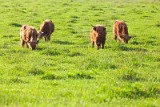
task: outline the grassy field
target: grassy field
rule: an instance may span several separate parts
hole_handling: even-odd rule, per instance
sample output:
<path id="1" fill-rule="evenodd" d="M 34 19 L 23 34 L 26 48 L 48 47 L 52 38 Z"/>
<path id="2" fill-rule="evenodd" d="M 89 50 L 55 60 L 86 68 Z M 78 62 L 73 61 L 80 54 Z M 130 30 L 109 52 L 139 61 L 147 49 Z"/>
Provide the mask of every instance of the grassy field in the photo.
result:
<path id="1" fill-rule="evenodd" d="M 160 19 L 160 0 L 44 0 L 0 0 L 0 107 L 54 107 L 58 106 L 75 107 L 159 107 L 160 103 Z M 46 42 L 42 38 L 38 45 L 37 50 L 33 51 L 29 49 L 20 47 L 20 42 L 19 33 L 21 25 L 25 24 L 33 26 L 38 30 L 40 25 L 45 19 L 51 19 L 55 24 L 55 31 L 51 37 L 51 41 Z M 107 38 L 105 46 L 105 49 L 98 50 L 96 48 L 91 48 L 91 45 L 89 35 L 91 28 L 91 24 L 95 25 L 100 24 L 105 25 L 107 29 Z M 130 35 L 137 36 L 130 40 L 128 44 L 124 44 L 114 40 L 114 37 L 112 31 L 113 22 L 118 19 L 119 20 L 124 20 L 128 26 Z"/>

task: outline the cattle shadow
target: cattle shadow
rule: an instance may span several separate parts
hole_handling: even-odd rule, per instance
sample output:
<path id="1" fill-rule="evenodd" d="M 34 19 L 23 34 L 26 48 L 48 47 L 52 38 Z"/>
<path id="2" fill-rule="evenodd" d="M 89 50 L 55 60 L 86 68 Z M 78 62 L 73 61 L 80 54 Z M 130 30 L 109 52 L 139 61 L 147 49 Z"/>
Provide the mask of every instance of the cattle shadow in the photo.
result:
<path id="1" fill-rule="evenodd" d="M 19 78 L 11 78 L 13 79 L 9 79 L 9 83 L 14 84 L 12 83 L 19 84 L 25 84 L 30 82 L 26 81 L 25 81 Z"/>
<path id="2" fill-rule="evenodd" d="M 37 68 L 32 68 L 28 71 L 28 75 L 30 76 L 34 75 L 33 76 L 45 74 L 43 73 L 45 72 Z"/>
<path id="3" fill-rule="evenodd" d="M 61 55 L 61 52 L 57 50 L 53 50 L 46 49 L 40 53 L 44 55 L 56 56 Z"/>
<path id="4" fill-rule="evenodd" d="M 122 51 L 135 51 L 148 52 L 148 50 L 143 48 L 137 48 L 129 47 L 121 45 L 117 47 L 119 48 L 118 49 Z"/>
<path id="5" fill-rule="evenodd" d="M 81 73 L 78 73 L 74 74 L 68 74 L 68 78 L 75 79 L 94 79 L 94 77 L 88 74 Z"/>
<path id="6" fill-rule="evenodd" d="M 132 9 L 132 13 L 139 14 L 143 14 L 143 11 L 142 10 Z"/>
<path id="7" fill-rule="evenodd" d="M 132 72 L 134 73 L 130 73 L 122 74 L 124 75 L 120 78 L 124 81 L 134 82 L 139 81 L 144 81 L 144 78 L 142 78 L 138 76 L 139 74 Z"/>
<path id="8" fill-rule="evenodd" d="M 76 23 L 78 21 L 79 17 L 77 16 L 71 16 L 69 21 L 67 22 L 70 23 Z"/>
<path id="9" fill-rule="evenodd" d="M 67 45 L 74 45 L 75 43 L 67 41 L 62 41 L 58 40 L 56 41 L 52 41 L 56 44 Z"/>
<path id="10" fill-rule="evenodd" d="M 9 24 L 10 26 L 17 27 L 21 27 L 22 25 L 18 23 L 13 22 Z"/>
<path id="11" fill-rule="evenodd" d="M 72 52 L 71 54 L 70 52 L 68 56 L 73 57 L 77 56 L 81 56 L 85 55 L 79 52 Z"/>
<path id="12" fill-rule="evenodd" d="M 115 94 L 116 94 L 123 98 L 135 99 L 144 98 L 157 98 L 160 91 L 158 88 L 150 88 L 150 87 L 145 90 L 141 90 L 143 89 L 137 86 L 132 86 L 132 89 L 130 90 L 124 90 L 120 92 L 121 91 L 115 90 Z"/>
<path id="13" fill-rule="evenodd" d="M 46 49 L 47 48 L 39 47 L 39 46 L 35 49 L 41 51 Z"/>
<path id="14" fill-rule="evenodd" d="M 114 20 L 118 19 L 119 18 L 115 15 L 111 15 L 111 19 Z"/>
<path id="15" fill-rule="evenodd" d="M 78 32 L 74 29 L 72 28 L 74 27 L 70 27 L 68 28 L 71 33 L 73 34 L 77 34 Z"/>
<path id="16" fill-rule="evenodd" d="M 41 80 L 58 80 L 71 79 L 96 79 L 94 77 L 88 74 L 81 73 L 78 73 L 74 74 L 67 74 L 67 76 L 60 76 L 53 74 L 48 74 L 41 77 Z"/>
<path id="17" fill-rule="evenodd" d="M 160 22 L 157 22 L 156 25 L 156 27 L 160 27 Z"/>
<path id="18" fill-rule="evenodd" d="M 11 35 L 5 35 L 0 38 L 13 38 L 15 36 Z"/>
<path id="19" fill-rule="evenodd" d="M 56 80 L 65 79 L 65 77 L 54 75 L 56 74 L 46 74 L 48 75 L 43 75 L 45 76 L 41 77 L 41 80 Z"/>

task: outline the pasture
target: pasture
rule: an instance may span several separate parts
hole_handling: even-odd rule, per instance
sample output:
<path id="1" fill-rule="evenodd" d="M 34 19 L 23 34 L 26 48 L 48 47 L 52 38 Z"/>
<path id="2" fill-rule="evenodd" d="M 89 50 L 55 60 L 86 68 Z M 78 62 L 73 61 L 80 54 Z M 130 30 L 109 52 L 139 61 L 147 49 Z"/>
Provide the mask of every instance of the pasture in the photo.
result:
<path id="1" fill-rule="evenodd" d="M 160 0 L 44 0 L 0 0 L 0 106 L 3 107 L 55 107 L 59 107 L 63 106 L 68 107 L 158 107 L 160 104 L 160 19 Z M 20 27 L 24 24 L 34 26 L 38 31 L 40 24 L 46 19 L 51 19 L 55 25 L 55 31 L 51 37 L 51 41 L 45 43 L 44 39 L 40 39 L 37 50 L 33 51 L 24 47 L 23 49 L 20 45 L 20 36 L 19 38 Z M 106 26 L 107 36 L 106 44 L 104 49 L 97 50 L 96 47 L 92 48 L 89 36 L 92 25 L 100 24 Z M 119 20 L 124 20 L 128 26 L 129 34 L 136 37 L 130 40 L 128 44 L 124 44 L 114 40 L 114 37 L 112 32 L 113 22 L 118 19 Z"/>

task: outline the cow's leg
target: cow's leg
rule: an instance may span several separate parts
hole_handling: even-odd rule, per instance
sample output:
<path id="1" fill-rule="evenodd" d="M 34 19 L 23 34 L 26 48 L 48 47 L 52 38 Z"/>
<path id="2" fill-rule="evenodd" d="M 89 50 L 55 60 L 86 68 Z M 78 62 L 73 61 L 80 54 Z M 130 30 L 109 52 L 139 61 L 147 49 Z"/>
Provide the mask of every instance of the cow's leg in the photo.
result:
<path id="1" fill-rule="evenodd" d="M 23 40 L 21 40 L 21 46 L 24 47 L 25 43 L 25 41 Z"/>
<path id="2" fill-rule="evenodd" d="M 28 44 L 26 42 L 26 47 L 29 48 Z"/>
<path id="3" fill-rule="evenodd" d="M 102 49 L 104 49 L 105 41 L 102 41 Z"/>
<path id="4" fill-rule="evenodd" d="M 117 40 L 117 36 L 115 35 L 114 34 L 114 39 Z"/>
<path id="5" fill-rule="evenodd" d="M 94 48 L 94 41 L 92 41 L 92 48 Z"/>
<path id="6" fill-rule="evenodd" d="M 124 42 L 123 37 L 122 39 L 119 35 L 118 38 L 118 39 L 120 42 Z"/>
<path id="7" fill-rule="evenodd" d="M 50 41 L 50 35 L 46 35 L 45 40 L 46 41 Z"/>
<path id="8" fill-rule="evenodd" d="M 48 41 L 50 41 L 50 38 L 51 34 L 49 34 L 48 37 Z"/>
<path id="9" fill-rule="evenodd" d="M 97 43 L 97 49 L 98 51 L 100 47 L 100 43 Z"/>
<path id="10" fill-rule="evenodd" d="M 45 38 L 45 41 L 47 41 L 47 37 L 43 37 Z"/>
<path id="11" fill-rule="evenodd" d="M 101 41 L 97 39 L 96 41 L 97 49 L 97 51 L 100 47 L 101 43 Z"/>
<path id="12" fill-rule="evenodd" d="M 97 45 L 97 50 L 99 50 L 100 49 L 100 45 Z"/>

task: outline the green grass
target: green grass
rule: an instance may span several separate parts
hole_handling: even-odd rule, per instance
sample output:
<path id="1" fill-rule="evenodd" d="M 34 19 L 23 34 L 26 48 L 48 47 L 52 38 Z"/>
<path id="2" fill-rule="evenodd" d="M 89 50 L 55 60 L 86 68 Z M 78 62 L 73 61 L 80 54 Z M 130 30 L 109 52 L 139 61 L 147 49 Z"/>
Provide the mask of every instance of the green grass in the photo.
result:
<path id="1" fill-rule="evenodd" d="M 99 0 L 48 0 L 44 1 L 38 0 L 20 0 L 2 0 L 0 4 L 0 68 L 0 106 L 5 107 L 29 107 L 27 106 L 36 107 L 38 106 L 43 107 L 49 106 L 86 107 L 159 107 L 160 103 L 160 23 L 159 19 L 160 15 L 160 0 Z M 33 26 L 38 30 L 41 23 L 48 18 L 53 20 L 55 24 L 55 31 L 51 37 L 51 41 L 45 43 L 44 39 L 40 40 L 36 51 L 25 48 L 21 48 L 20 43 L 19 34 L 21 25 L 25 24 Z M 105 49 L 97 50 L 95 46 L 92 50 L 89 35 L 91 28 L 91 24 L 95 25 L 100 24 L 105 25 L 107 29 L 107 38 L 105 46 Z M 136 37 L 130 40 L 127 45 L 114 41 L 112 31 L 113 22 L 118 19 L 119 20 L 123 20 L 127 23 L 129 30 L 129 34 Z"/>

